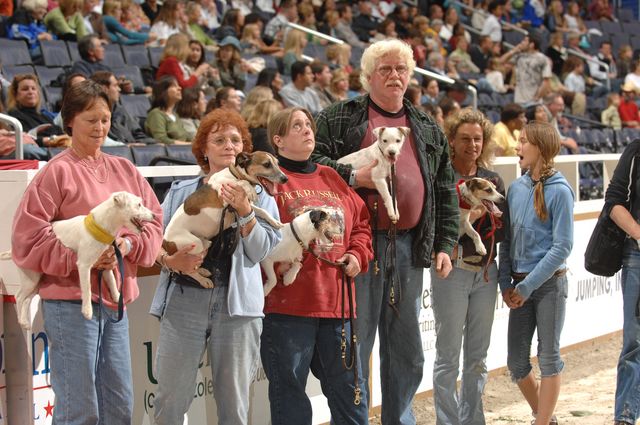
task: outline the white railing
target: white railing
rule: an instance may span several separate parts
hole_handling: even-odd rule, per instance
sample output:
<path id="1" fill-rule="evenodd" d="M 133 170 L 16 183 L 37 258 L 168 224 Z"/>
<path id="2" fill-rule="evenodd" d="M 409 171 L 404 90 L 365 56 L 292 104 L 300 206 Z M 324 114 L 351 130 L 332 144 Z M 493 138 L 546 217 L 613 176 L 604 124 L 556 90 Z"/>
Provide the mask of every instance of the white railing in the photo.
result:
<path id="1" fill-rule="evenodd" d="M 345 41 L 311 29 L 305 27 L 295 23 L 287 22 L 287 26 L 304 32 L 312 35 L 316 37 L 324 39 L 332 43 L 339 44 L 344 44 Z"/>
<path id="2" fill-rule="evenodd" d="M 14 130 L 16 143 L 15 153 L 15 157 L 18 161 L 24 159 L 23 144 L 23 130 L 21 122 L 15 118 L 5 114 L 0 114 L 0 122 L 8 124 L 12 126 Z"/>

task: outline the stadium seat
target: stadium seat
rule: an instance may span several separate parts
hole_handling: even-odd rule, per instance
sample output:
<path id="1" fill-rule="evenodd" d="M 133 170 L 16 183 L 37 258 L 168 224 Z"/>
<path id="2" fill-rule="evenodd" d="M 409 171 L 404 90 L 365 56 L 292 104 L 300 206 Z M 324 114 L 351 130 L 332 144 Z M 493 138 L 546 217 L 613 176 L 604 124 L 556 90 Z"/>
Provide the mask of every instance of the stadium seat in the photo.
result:
<path id="1" fill-rule="evenodd" d="M 58 76 L 66 71 L 61 67 L 50 68 L 45 66 L 36 66 L 35 71 L 40 81 L 41 86 L 50 86 L 52 81 L 57 80 Z"/>
<path id="2" fill-rule="evenodd" d="M 0 60 L 3 66 L 26 65 L 32 64 L 32 59 L 30 55 L 27 43 L 23 40 L 11 40 L 3 38 L 0 38 Z"/>
<path id="3" fill-rule="evenodd" d="M 360 68 L 360 63 L 362 55 L 364 51 L 361 47 L 356 46 L 352 46 L 352 53 L 350 59 L 350 63 L 354 68 Z M 326 55 L 325 58 L 326 60 Z"/>
<path id="4" fill-rule="evenodd" d="M 634 51 L 640 49 L 640 32 L 637 32 L 638 36 L 634 36 L 630 37 L 630 42 L 631 46 Z"/>
<path id="5" fill-rule="evenodd" d="M 104 45 L 105 54 L 102 63 L 112 68 L 116 68 L 125 66 L 126 64 L 119 44 L 113 43 L 111 44 Z"/>
<path id="6" fill-rule="evenodd" d="M 40 42 L 43 57 L 44 65 L 48 67 L 68 67 L 72 65 L 72 62 L 67 45 L 63 40 L 56 40 L 44 41 L 44 40 Z"/>
<path id="7" fill-rule="evenodd" d="M 601 24 L 602 31 L 605 33 L 612 34 L 617 34 L 622 32 L 622 28 L 620 24 L 621 23 L 615 22 L 602 20 L 600 24 Z"/>
<path id="8" fill-rule="evenodd" d="M 623 32 L 630 36 L 636 36 L 640 35 L 640 22 L 636 21 L 632 22 L 623 22 L 622 24 Z"/>
<path id="9" fill-rule="evenodd" d="M 515 46 L 517 45 L 524 40 L 525 35 L 522 33 L 518 31 L 504 31 L 503 34 L 503 41 Z"/>
<path id="10" fill-rule="evenodd" d="M 128 45 L 123 47 L 122 51 L 127 65 L 132 66 L 136 66 L 142 68 L 149 68 L 151 64 L 149 57 L 148 49 L 143 45 Z"/>
<path id="11" fill-rule="evenodd" d="M 148 166 L 151 161 L 156 157 L 162 156 L 166 156 L 166 150 L 164 145 L 157 144 L 159 145 L 137 146 L 133 146 L 130 148 L 133 156 L 134 161 L 137 166 Z"/>
<path id="12" fill-rule="evenodd" d="M 20 65 L 18 66 L 3 66 L 3 74 L 8 81 L 12 81 L 16 75 L 21 74 L 35 74 L 33 67 L 30 65 Z"/>
<path id="13" fill-rule="evenodd" d="M 133 156 L 131 150 L 129 146 L 103 146 L 101 149 L 102 151 L 111 155 L 122 157 L 127 159 L 133 163 Z"/>
<path id="14" fill-rule="evenodd" d="M 247 93 L 254 87 L 255 87 L 257 80 L 257 74 L 247 73 L 246 78 L 246 82 L 244 90 L 245 93 Z"/>
<path id="15" fill-rule="evenodd" d="M 160 60 L 164 49 L 161 47 L 151 47 L 148 49 L 151 66 L 158 68 Z"/>
<path id="16" fill-rule="evenodd" d="M 637 19 L 634 15 L 634 14 L 633 10 L 624 8 L 622 8 L 617 10 L 617 16 L 620 21 L 625 22 L 632 22 Z"/>
<path id="17" fill-rule="evenodd" d="M 62 88 L 58 87 L 43 86 L 42 89 L 45 96 L 46 103 L 47 105 L 47 109 L 52 112 L 58 112 L 56 105 L 61 100 L 62 94 Z"/>
<path id="18" fill-rule="evenodd" d="M 47 148 L 50 158 L 52 158 L 58 154 L 62 152 L 67 149 L 64 147 L 49 147 L 51 148 Z"/>
<path id="19" fill-rule="evenodd" d="M 118 78 L 122 76 L 131 81 L 135 89 L 142 90 L 145 86 L 140 69 L 139 67 L 131 65 L 123 65 L 125 66 L 112 67 L 113 74 Z"/>
<path id="20" fill-rule="evenodd" d="M 196 162 L 194 155 L 193 157 L 192 149 L 192 145 L 167 145 L 166 147 L 167 155 L 170 157 L 192 162 L 195 166 Z"/>
<path id="21" fill-rule="evenodd" d="M 596 29 L 601 31 L 602 29 L 600 23 L 600 21 L 594 21 L 589 20 L 585 21 L 585 26 L 589 29 Z"/>
<path id="22" fill-rule="evenodd" d="M 71 58 L 72 63 L 80 60 L 81 58 L 78 49 L 77 42 L 67 41 L 67 46 L 69 55 Z"/>
<path id="23" fill-rule="evenodd" d="M 621 46 L 630 44 L 630 38 L 628 34 L 621 33 L 611 34 L 611 39 L 612 47 L 614 52 L 618 52 Z"/>
<path id="24" fill-rule="evenodd" d="M 121 95 L 120 99 L 123 106 L 129 113 L 132 117 L 137 118 L 146 117 L 151 105 L 149 98 L 145 95 Z"/>

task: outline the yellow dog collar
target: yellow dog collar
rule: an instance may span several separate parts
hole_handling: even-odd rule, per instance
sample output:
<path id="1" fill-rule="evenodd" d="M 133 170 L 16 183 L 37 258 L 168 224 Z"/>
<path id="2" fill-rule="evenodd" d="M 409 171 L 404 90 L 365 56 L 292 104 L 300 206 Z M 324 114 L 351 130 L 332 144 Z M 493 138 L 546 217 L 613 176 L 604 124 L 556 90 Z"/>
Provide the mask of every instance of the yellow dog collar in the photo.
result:
<path id="1" fill-rule="evenodd" d="M 105 244 L 112 244 L 115 239 L 115 236 L 112 236 L 108 231 L 104 229 L 96 223 L 95 219 L 92 213 L 91 213 L 86 216 L 84 220 L 84 224 L 86 229 L 93 238 L 98 241 Z"/>

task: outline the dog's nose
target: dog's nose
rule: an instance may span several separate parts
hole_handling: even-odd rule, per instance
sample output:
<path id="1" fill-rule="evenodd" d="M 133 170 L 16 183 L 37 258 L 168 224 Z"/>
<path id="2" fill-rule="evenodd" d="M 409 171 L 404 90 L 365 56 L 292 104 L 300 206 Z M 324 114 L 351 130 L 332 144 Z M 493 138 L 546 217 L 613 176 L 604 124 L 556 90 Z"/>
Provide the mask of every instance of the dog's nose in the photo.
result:
<path id="1" fill-rule="evenodd" d="M 284 184 L 285 183 L 288 181 L 288 177 L 287 176 L 283 174 L 280 179 L 280 183 Z"/>

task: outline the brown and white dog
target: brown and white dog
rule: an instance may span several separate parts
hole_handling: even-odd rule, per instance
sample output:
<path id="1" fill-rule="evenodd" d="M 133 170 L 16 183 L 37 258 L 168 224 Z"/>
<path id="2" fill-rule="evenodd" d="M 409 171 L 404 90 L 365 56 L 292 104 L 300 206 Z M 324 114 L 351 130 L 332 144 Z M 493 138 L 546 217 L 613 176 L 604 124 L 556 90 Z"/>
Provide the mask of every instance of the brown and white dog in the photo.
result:
<path id="1" fill-rule="evenodd" d="M 357 170 L 371 164 L 374 160 L 378 161 L 376 166 L 372 170 L 371 176 L 377 190 L 381 196 L 389 217 L 392 222 L 397 222 L 399 218 L 399 213 L 397 210 L 397 205 L 393 201 L 387 183 L 387 178 L 391 173 L 391 165 L 396 163 L 401 151 L 403 145 L 410 132 L 409 127 L 378 127 L 373 129 L 373 133 L 376 137 L 376 142 L 367 147 L 340 158 L 337 162 L 340 164 L 348 164 Z"/>
<path id="2" fill-rule="evenodd" d="M 154 214 L 142 204 L 141 198 L 127 192 L 115 192 L 107 199 L 91 210 L 90 215 L 82 215 L 52 223 L 53 232 L 63 245 L 77 253 L 77 262 L 81 293 L 82 305 L 81 310 L 84 317 L 88 320 L 92 318 L 93 312 L 91 301 L 91 269 L 100 256 L 110 245 L 109 240 L 113 240 L 120 229 L 125 227 L 136 233 L 141 233 L 144 223 L 154 220 Z M 16 300 L 19 324 L 25 329 L 31 329 L 29 309 L 32 299 L 37 292 L 37 287 L 42 274 L 32 270 L 18 268 L 23 281 L 16 295 Z M 120 296 L 116 283 L 114 274 L 110 269 L 102 273 L 110 291 L 112 300 L 117 302 Z M 0 254 L 0 259 L 11 259 L 10 251 Z"/>
<path id="3" fill-rule="evenodd" d="M 295 279 L 302 266 L 303 248 L 308 250 L 310 242 L 315 241 L 327 247 L 333 244 L 334 238 L 343 234 L 343 229 L 339 222 L 332 218 L 332 213 L 321 208 L 314 208 L 303 213 L 294 218 L 292 222 L 285 224 L 281 230 L 282 239 L 264 260 L 260 263 L 268 280 L 264 285 L 264 295 L 267 296 L 277 283 L 276 273 L 274 269 L 274 263 L 279 262 L 287 263 L 292 266 L 283 275 L 283 285 L 290 285 Z"/>
<path id="4" fill-rule="evenodd" d="M 503 214 L 496 206 L 493 202 L 504 202 L 504 197 L 496 189 L 495 185 L 488 180 L 476 177 L 466 181 L 460 180 L 456 187 L 459 199 L 460 211 L 459 237 L 466 233 L 472 239 L 477 253 L 483 256 L 487 253 L 484 245 L 479 234 L 477 233 L 469 219 L 471 210 L 484 207 L 486 211 L 499 218 Z"/>
<path id="5" fill-rule="evenodd" d="M 220 195 L 220 189 L 224 183 L 234 183 L 240 185 L 253 205 L 255 215 L 263 219 L 276 229 L 280 229 L 284 225 L 276 220 L 266 211 L 254 205 L 258 197 L 255 186 L 260 185 L 272 196 L 275 192 L 276 186 L 287 182 L 287 178 L 278 166 L 278 160 L 272 155 L 265 152 L 258 151 L 253 153 L 240 153 L 236 158 L 236 163 L 212 175 L 207 184 L 203 185 L 188 197 L 172 217 L 165 230 L 163 242 L 163 247 L 170 255 L 180 249 L 189 245 L 196 245 L 190 252 L 196 254 L 206 251 L 211 244 L 211 239 L 218 234 L 223 211 L 226 206 Z M 211 288 L 215 285 L 210 278 L 211 274 L 208 270 L 201 268 L 190 273 L 185 274 L 196 280 L 205 288 Z M 233 214 L 227 214 L 224 219 L 223 229 L 229 228 L 233 221 Z"/>

